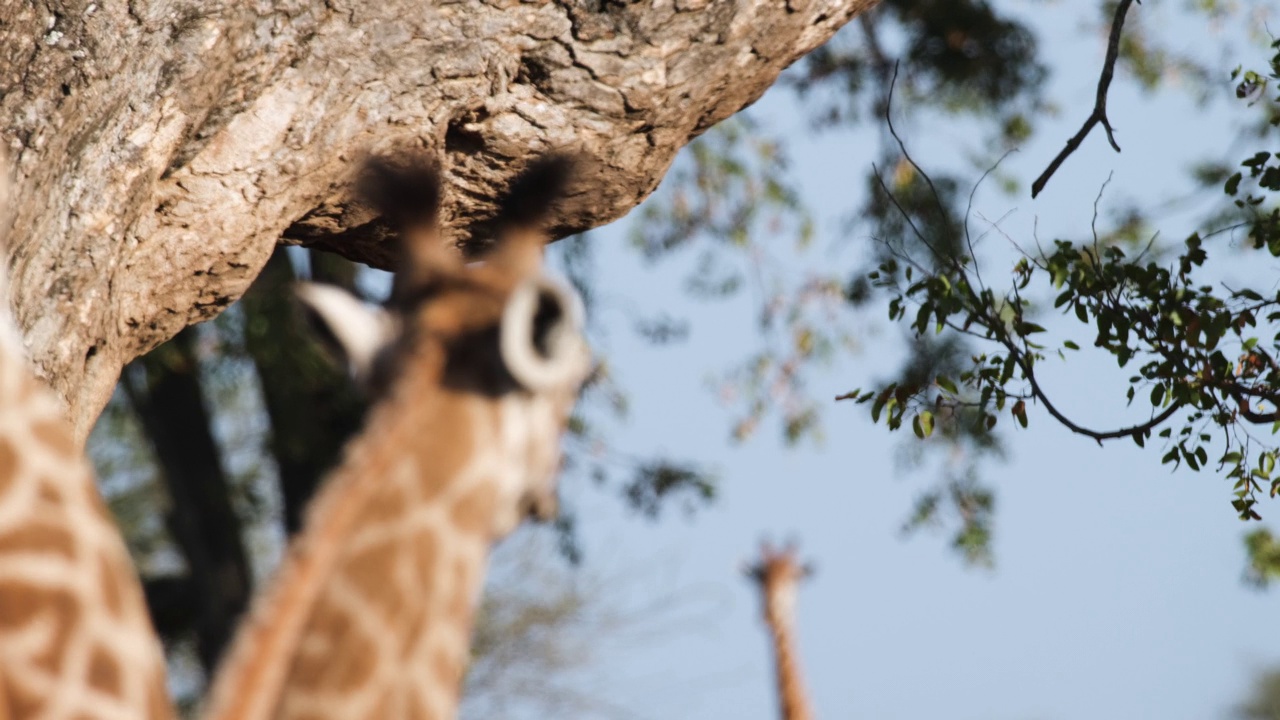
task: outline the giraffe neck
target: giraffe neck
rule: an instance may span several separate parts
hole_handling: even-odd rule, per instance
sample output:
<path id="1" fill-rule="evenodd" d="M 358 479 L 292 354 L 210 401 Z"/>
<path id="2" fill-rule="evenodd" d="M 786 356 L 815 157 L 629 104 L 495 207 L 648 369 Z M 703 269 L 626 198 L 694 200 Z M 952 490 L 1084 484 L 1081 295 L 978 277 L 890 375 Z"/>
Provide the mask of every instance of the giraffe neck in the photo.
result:
<path id="1" fill-rule="evenodd" d="M 127 720 L 172 718 L 166 687 L 164 662 L 128 552 L 94 482 L 93 475 L 64 418 L 61 406 L 30 372 L 5 307 L 7 301 L 0 288 L 0 718 Z"/>
<path id="2" fill-rule="evenodd" d="M 766 618 L 774 648 L 776 676 L 782 720 L 812 720 L 813 713 L 804 684 L 800 668 L 793 617 L 779 607 L 766 607 Z"/>
<path id="3" fill-rule="evenodd" d="M 454 718 L 462 675 L 467 661 L 473 610 L 483 579 L 503 469 L 495 460 L 502 410 L 470 394 L 441 389 L 430 380 L 404 385 L 373 412 L 367 430 L 350 447 L 343 465 L 326 482 L 309 513 L 306 525 L 265 600 L 258 605 L 220 672 L 211 696 L 207 720 L 255 720 L 269 718 Z"/>

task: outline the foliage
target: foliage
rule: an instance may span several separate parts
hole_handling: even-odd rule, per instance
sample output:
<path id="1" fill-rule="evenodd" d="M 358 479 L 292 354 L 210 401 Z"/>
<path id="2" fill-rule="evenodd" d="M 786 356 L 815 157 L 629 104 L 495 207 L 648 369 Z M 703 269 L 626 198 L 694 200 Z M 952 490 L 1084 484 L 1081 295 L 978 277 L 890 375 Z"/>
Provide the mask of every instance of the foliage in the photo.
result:
<path id="1" fill-rule="evenodd" d="M 1266 587 L 1273 580 L 1280 576 L 1280 544 L 1269 530 L 1262 528 L 1247 533 L 1244 539 L 1246 554 L 1249 560 L 1245 573 L 1245 581 L 1260 588 Z"/>
<path id="2" fill-rule="evenodd" d="M 793 251 L 803 253 L 813 241 L 814 223 L 787 174 L 788 159 L 781 146 L 751 116 L 740 116 L 722 123 L 693 144 L 667 177 L 657 197 L 640 208 L 640 220 L 633 226 L 632 243 L 648 261 L 664 261 L 683 251 L 697 250 L 696 270 L 685 279 L 688 295 L 709 302 L 749 292 L 760 302 L 757 322 L 764 344 L 719 375 L 719 393 L 737 407 L 732 434 L 737 440 L 747 439 L 770 410 L 777 411 L 788 440 L 795 442 L 815 428 L 818 412 L 815 401 L 804 392 L 803 369 L 812 362 L 830 357 L 836 346 L 848 340 L 823 330 L 840 300 L 843 288 L 830 278 L 812 277 L 795 286 L 778 271 L 786 264 L 775 255 L 777 238 L 790 238 Z"/>
<path id="3" fill-rule="evenodd" d="M 1242 720 L 1280 720 L 1280 669 L 1271 668 L 1256 675 L 1253 681 L 1253 686 L 1249 697 L 1235 708 L 1232 717 Z"/>
<path id="4" fill-rule="evenodd" d="M 717 485 L 715 477 L 694 460 L 660 457 L 641 457 L 627 451 L 617 437 L 630 409 L 629 395 L 614 375 L 608 352 L 609 330 L 593 311 L 612 299 L 598 289 L 594 281 L 595 263 L 590 236 L 584 234 L 559 241 L 548 257 L 576 289 L 588 309 L 587 331 L 596 355 L 594 368 L 586 382 L 567 428 L 566 451 L 560 488 L 561 509 L 555 524 L 561 554 L 574 565 L 582 560 L 584 551 L 578 539 L 575 510 L 580 481 L 588 478 L 594 487 L 618 491 L 625 504 L 647 519 L 658 519 L 665 507 L 678 503 L 689 514 L 714 499 Z M 652 317 L 632 317 L 632 330 L 657 348 L 681 342 L 687 331 L 679 320 L 666 316 Z"/>
<path id="5" fill-rule="evenodd" d="M 803 258 L 815 248 L 815 220 L 790 171 L 785 139 L 776 138 L 758 118 L 744 113 L 716 127 L 689 147 L 653 198 L 642 207 L 634 238 L 644 257 L 656 262 L 681 253 L 697 251 L 698 259 L 687 283 L 690 296 L 706 300 L 747 293 L 755 301 L 760 344 L 718 375 L 714 383 L 718 394 L 733 410 L 732 438 L 747 441 L 769 419 L 774 417 L 786 443 L 822 438 L 823 403 L 808 390 L 812 374 L 860 348 L 848 308 L 864 306 L 871 298 L 863 273 L 826 262 L 806 268 Z M 1034 112 L 1045 110 L 1039 91 L 1046 71 L 1039 59 L 1034 35 L 1003 8 L 979 0 L 955 3 L 886 2 L 866 13 L 782 79 L 806 101 L 804 108 L 818 127 L 833 129 L 885 114 L 889 101 L 888 89 L 895 85 L 912 118 L 934 112 L 983 118 L 982 127 L 992 128 L 998 149 L 1026 139 Z M 975 463 L 981 456 L 1001 452 L 994 436 L 977 426 L 953 424 L 943 433 L 959 462 L 948 462 L 939 480 L 925 490 L 903 527 L 909 531 L 938 524 L 940 516 L 955 519 L 953 543 L 969 561 L 987 563 L 994 495 L 978 480 Z M 935 246 L 961 253 L 959 177 L 937 177 L 934 183 L 945 203 L 922 185 L 894 206 L 875 189 L 876 176 L 868 172 L 867 183 L 872 190 L 854 213 L 849 227 L 881 237 L 904 236 L 903 209 L 930 228 Z M 966 354 L 964 341 L 921 339 L 910 343 L 910 354 L 900 371 L 898 381 L 908 383 L 929 373 L 955 373 L 957 360 Z M 883 136 L 879 164 L 909 174 L 910 168 L 896 144 Z M 872 266 L 884 258 L 873 254 Z"/>
<path id="6" fill-rule="evenodd" d="M 929 251 L 923 255 L 899 244 L 886 243 L 893 255 L 870 275 L 874 285 L 891 290 L 889 318 L 906 323 L 918 339 L 938 334 L 963 336 L 980 348 L 959 375 L 936 374 L 914 383 L 894 383 L 841 396 L 869 406 L 872 418 L 895 430 L 908 421 L 918 437 L 929 437 L 936 427 L 971 422 L 990 432 L 1006 410 L 1021 428 L 1028 425 L 1028 403 L 1037 403 L 1069 430 L 1100 442 L 1128 437 L 1142 448 L 1154 435 L 1163 447 L 1160 462 L 1199 470 L 1212 464 L 1234 482 L 1232 504 L 1241 519 L 1258 519 L 1258 494 L 1280 494 L 1280 477 L 1274 470 L 1280 451 L 1271 437 L 1280 426 L 1280 292 L 1215 284 L 1204 278 L 1209 243 L 1224 230 L 1193 234 L 1176 257 L 1167 260 L 1151 257 L 1151 242 L 1136 253 L 1096 230 L 1096 207 L 1092 242 L 1081 244 L 1056 239 L 1050 248 L 1022 254 L 1013 267 L 1014 285 L 998 290 L 984 283 L 966 227 L 967 253 L 952 255 L 934 245 L 935 232 L 901 212 L 912 236 Z M 1120 368 L 1137 367 L 1128 380 L 1127 401 L 1149 409 L 1142 421 L 1120 428 L 1094 429 L 1077 423 L 1058 408 L 1037 375 L 1051 348 L 1060 356 L 1081 350 L 1071 339 L 1052 340 L 1035 318 L 1039 306 L 1030 293 L 1033 283 L 1057 293 L 1052 306 L 1091 328 L 1093 346 L 1111 354 Z M 1280 168 L 1268 151 L 1247 157 L 1225 184 L 1251 246 L 1280 256 L 1280 212 L 1270 194 L 1280 190 Z M 918 191 L 924 185 L 943 207 L 947 200 L 913 161 L 916 174 L 906 188 Z M 883 192 L 897 205 L 900 192 L 882 183 Z M 1272 74 L 1280 73 L 1279 41 Z"/>
<path id="7" fill-rule="evenodd" d="M 847 124 L 867 115 L 874 121 L 881 115 L 886 83 L 896 64 L 906 69 L 901 90 L 911 105 L 963 114 L 998 114 L 994 126 L 1011 139 L 1024 139 L 1031 126 L 1026 113 L 1040 108 L 1039 88 L 1047 74 L 1034 33 L 1010 14 L 1008 7 L 997 7 L 983 0 L 926 0 L 887 0 L 858 18 L 860 38 L 848 29 L 805 58 L 798 71 L 785 81 L 818 104 L 811 115 L 822 125 Z"/>

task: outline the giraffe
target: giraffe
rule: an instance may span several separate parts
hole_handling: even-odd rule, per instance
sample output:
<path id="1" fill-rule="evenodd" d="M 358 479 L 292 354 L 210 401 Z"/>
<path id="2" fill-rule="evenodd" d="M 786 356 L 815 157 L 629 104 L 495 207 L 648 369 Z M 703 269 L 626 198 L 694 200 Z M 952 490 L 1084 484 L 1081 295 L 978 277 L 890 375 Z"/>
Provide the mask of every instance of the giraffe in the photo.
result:
<path id="1" fill-rule="evenodd" d="M 813 713 L 800 670 L 796 640 L 794 614 L 798 583 L 812 573 L 810 565 L 799 562 L 793 545 L 789 544 L 781 549 L 775 549 L 766 541 L 761 548 L 761 558 L 756 564 L 747 568 L 746 574 L 758 583 L 762 594 L 764 618 L 770 632 L 774 651 L 777 686 L 782 720 L 812 720 Z"/>
<path id="2" fill-rule="evenodd" d="M 89 465 L 64 418 L 62 406 L 31 372 L 16 328 L 10 316 L 5 274 L 0 265 L 0 719 L 21 720 L 161 720 L 174 717 L 167 691 L 163 654 L 146 609 L 142 589 L 124 543 L 98 491 Z"/>
<path id="3" fill-rule="evenodd" d="M 544 216 L 568 182 L 572 164 L 563 156 L 547 156 L 531 163 L 499 202 L 494 245 L 483 262 L 467 265 L 442 245 L 436 217 L 440 191 L 439 167 L 424 159 L 371 161 L 361 184 L 370 203 L 400 231 L 401 261 L 387 312 L 374 311 L 332 287 L 304 285 L 300 297 L 329 327 L 358 377 L 376 397 L 364 430 L 348 446 L 340 466 L 326 479 L 272 585 L 250 613 L 216 675 L 203 716 L 208 720 L 454 718 L 468 654 L 474 604 L 482 584 L 489 548 L 528 515 L 547 519 L 555 510 L 554 477 L 559 461 L 559 436 L 591 362 L 580 332 L 577 298 L 540 272 Z"/>

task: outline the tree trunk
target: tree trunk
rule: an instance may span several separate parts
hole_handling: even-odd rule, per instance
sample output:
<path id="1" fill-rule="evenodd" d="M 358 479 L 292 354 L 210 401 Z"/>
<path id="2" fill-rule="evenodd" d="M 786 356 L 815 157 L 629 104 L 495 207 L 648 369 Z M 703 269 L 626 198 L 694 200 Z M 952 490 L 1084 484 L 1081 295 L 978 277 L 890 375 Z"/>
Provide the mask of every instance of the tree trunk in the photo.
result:
<path id="1" fill-rule="evenodd" d="M 211 672 L 248 604 L 252 588 L 251 574 L 242 541 L 241 524 L 231 503 L 231 488 L 221 463 L 201 389 L 194 328 L 178 334 L 165 348 L 142 359 L 141 379 L 130 373 L 125 384 L 129 398 L 152 442 L 171 501 L 167 520 L 170 532 L 185 558 L 192 592 L 187 598 L 196 600 L 193 614 L 199 659 L 206 670 Z M 162 597 L 154 587 L 148 601 L 182 599 L 181 593 Z M 152 614 L 168 626 L 167 610 L 152 605 Z"/>
<path id="2" fill-rule="evenodd" d="M 364 416 L 365 404 L 344 369 L 325 357 L 303 320 L 290 286 L 297 280 L 284 248 L 277 248 L 244 299 L 245 323 L 245 348 L 252 359 L 261 382 L 264 404 L 271 423 L 271 450 L 276 463 L 283 502 L 285 531 L 291 535 L 301 528 L 305 508 L 324 474 L 336 465 L 346 441 L 358 430 Z M 312 277 L 354 289 L 354 267 L 349 261 L 318 263 L 313 254 Z"/>
<path id="3" fill-rule="evenodd" d="M 213 316 L 241 295 L 281 240 L 321 247 L 383 267 L 388 256 L 366 211 L 347 205 L 347 183 L 362 154 L 412 146 L 441 154 L 447 178 L 445 223 L 463 229 L 486 214 L 489 198 L 528 153 L 549 148 L 576 148 L 589 159 L 583 183 L 556 219 L 560 236 L 619 218 L 653 190 L 680 146 L 759 97 L 783 68 L 819 44 L 874 0 L 570 0 L 358 1 L 350 0 L 0 0 L 0 140 L 7 146 L 16 181 L 8 212 L 12 303 L 37 368 L 65 400 L 78 437 L 83 438 L 108 398 L 123 364 L 196 322 Z"/>

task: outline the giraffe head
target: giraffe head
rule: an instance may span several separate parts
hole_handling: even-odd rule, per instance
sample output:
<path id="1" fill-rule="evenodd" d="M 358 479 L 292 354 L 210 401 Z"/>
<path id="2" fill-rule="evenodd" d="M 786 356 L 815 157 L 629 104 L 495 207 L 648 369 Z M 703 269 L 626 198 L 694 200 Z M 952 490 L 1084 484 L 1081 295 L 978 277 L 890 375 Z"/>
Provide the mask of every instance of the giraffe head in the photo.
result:
<path id="1" fill-rule="evenodd" d="M 559 462 L 559 440 L 575 397 L 589 369 L 590 357 L 581 331 L 581 304 L 572 290 L 542 273 L 542 247 L 549 239 L 542 225 L 568 182 L 573 164 L 564 156 L 552 155 L 535 160 L 512 183 L 492 223 L 494 239 L 489 251 L 477 262 L 467 263 L 442 238 L 436 218 L 441 186 L 438 165 L 422 158 L 403 160 L 375 159 L 367 165 L 361 183 L 363 197 L 399 232 L 401 262 L 387 307 L 372 309 L 337 288 L 308 284 L 299 289 L 300 298 L 329 329 L 359 381 L 387 401 L 405 404 L 443 402 L 434 392 L 466 405 L 462 414 L 488 429 L 483 439 L 465 438 L 467 421 L 454 418 L 444 432 L 458 432 L 460 440 L 484 448 L 489 464 L 478 471 L 500 476 L 495 507 L 486 509 L 492 537 L 503 536 L 528 514 L 544 520 L 555 513 L 554 475 Z M 441 432 L 438 417 L 429 432 Z"/>
<path id="2" fill-rule="evenodd" d="M 767 617 L 776 613 L 781 618 L 789 618 L 794 610 L 799 582 L 813 574 L 812 566 L 799 560 L 795 543 L 789 542 L 780 548 L 773 547 L 771 543 L 764 541 L 761 545 L 760 559 L 754 564 L 745 568 L 745 573 L 760 584 L 765 602 L 764 611 Z"/>

